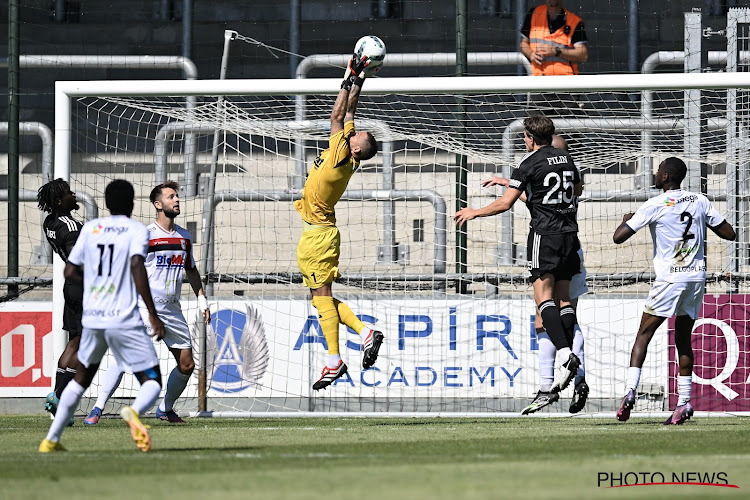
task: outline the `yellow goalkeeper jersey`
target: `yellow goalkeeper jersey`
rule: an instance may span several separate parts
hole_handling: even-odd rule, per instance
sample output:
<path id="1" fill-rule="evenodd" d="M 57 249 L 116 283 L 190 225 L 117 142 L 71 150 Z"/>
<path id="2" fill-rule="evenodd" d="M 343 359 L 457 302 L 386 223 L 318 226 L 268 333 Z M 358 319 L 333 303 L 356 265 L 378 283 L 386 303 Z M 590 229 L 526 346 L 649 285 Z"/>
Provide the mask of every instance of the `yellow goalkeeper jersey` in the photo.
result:
<path id="1" fill-rule="evenodd" d="M 341 197 L 345 190 L 351 177 L 359 166 L 359 162 L 352 157 L 346 138 L 355 133 L 353 121 L 349 121 L 344 124 L 344 130 L 331 136 L 329 140 L 329 148 L 323 151 L 314 162 L 303 189 L 302 198 L 294 203 L 295 208 L 306 222 L 316 225 L 327 226 L 335 226 L 336 221 L 334 207 Z"/>

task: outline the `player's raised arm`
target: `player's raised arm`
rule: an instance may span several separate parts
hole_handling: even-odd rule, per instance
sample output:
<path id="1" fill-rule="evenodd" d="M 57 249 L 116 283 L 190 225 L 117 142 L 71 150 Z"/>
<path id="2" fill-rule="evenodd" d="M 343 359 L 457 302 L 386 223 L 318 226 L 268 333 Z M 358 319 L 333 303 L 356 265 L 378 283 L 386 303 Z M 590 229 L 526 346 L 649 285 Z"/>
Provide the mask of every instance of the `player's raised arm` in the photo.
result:
<path id="1" fill-rule="evenodd" d="M 130 262 L 131 273 L 137 290 L 143 299 L 149 313 L 149 317 L 155 337 L 160 340 L 163 338 L 165 333 L 164 324 L 158 316 L 155 308 L 148 281 L 148 279 L 144 263 L 144 259 L 142 255 L 132 255 Z"/>
<path id="2" fill-rule="evenodd" d="M 616 230 L 613 236 L 614 243 L 619 244 L 623 243 L 636 233 L 626 223 L 633 217 L 634 213 L 629 213 L 624 215 L 621 223 Z"/>
<path id="3" fill-rule="evenodd" d="M 736 239 L 736 233 L 733 227 L 725 219 L 722 223 L 715 227 L 708 226 L 715 234 L 721 238 L 726 240 L 733 241 Z"/>

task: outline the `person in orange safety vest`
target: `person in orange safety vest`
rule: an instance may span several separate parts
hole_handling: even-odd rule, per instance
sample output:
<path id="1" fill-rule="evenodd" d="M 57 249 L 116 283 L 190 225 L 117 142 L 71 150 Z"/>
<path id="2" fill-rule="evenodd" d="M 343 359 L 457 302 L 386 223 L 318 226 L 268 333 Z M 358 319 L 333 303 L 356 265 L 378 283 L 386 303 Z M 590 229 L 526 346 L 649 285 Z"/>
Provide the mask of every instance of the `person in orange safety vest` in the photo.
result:
<path id="1" fill-rule="evenodd" d="M 561 0 L 546 0 L 545 4 L 533 8 L 528 12 L 521 30 L 520 50 L 531 63 L 533 75 L 538 76 L 563 75 L 578 75 L 578 63 L 586 62 L 588 55 L 587 39 L 583 20 L 578 16 L 564 9 Z"/>

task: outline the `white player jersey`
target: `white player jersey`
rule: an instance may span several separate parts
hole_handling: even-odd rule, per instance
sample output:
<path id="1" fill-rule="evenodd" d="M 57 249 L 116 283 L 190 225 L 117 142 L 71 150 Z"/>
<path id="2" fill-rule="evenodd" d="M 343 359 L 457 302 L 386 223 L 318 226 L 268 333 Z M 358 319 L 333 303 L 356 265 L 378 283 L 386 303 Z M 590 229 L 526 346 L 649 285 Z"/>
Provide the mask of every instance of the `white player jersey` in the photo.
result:
<path id="1" fill-rule="evenodd" d="M 137 291 L 131 273 L 131 257 L 137 255 L 146 256 L 148 248 L 148 233 L 145 225 L 122 215 L 89 220 L 81 229 L 79 237 L 68 258 L 68 262 L 83 268 L 84 284 L 83 309 L 82 324 L 84 328 L 97 329 L 139 327 L 143 325 L 137 306 Z"/>
<path id="2" fill-rule="evenodd" d="M 148 253 L 145 263 L 152 295 L 157 311 L 179 308 L 179 303 L 183 279 L 183 268 L 190 269 L 195 267 L 192 248 L 192 236 L 187 230 L 177 225 L 174 231 L 167 231 L 155 222 L 148 225 L 149 236 Z M 139 306 L 145 308 L 143 301 L 139 298 Z"/>
<path id="3" fill-rule="evenodd" d="M 724 218 L 704 195 L 678 189 L 667 191 L 646 201 L 626 224 L 635 232 L 649 224 L 654 244 L 654 256 L 653 261 L 657 280 L 673 283 L 704 281 L 706 273 L 705 250 L 706 226 L 716 227 L 723 222 Z"/>

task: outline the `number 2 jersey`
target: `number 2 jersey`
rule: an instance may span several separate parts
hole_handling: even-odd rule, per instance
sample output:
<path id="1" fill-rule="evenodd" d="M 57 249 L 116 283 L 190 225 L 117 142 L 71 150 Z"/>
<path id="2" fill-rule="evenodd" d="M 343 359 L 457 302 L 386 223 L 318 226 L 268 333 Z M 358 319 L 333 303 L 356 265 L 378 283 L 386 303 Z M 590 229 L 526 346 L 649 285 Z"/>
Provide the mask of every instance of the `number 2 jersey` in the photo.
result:
<path id="1" fill-rule="evenodd" d="M 121 329 L 133 327 L 142 327 L 143 323 L 137 307 L 137 292 L 131 272 L 131 258 L 137 254 L 145 258 L 148 247 L 148 232 L 144 225 L 123 215 L 93 219 L 82 226 L 79 237 L 68 258 L 69 263 L 83 268 L 84 289 L 82 327 L 92 329 Z"/>
<path id="2" fill-rule="evenodd" d="M 718 227 L 725 219 L 704 195 L 678 189 L 667 191 L 646 201 L 625 224 L 635 232 L 648 225 L 653 239 L 654 251 L 653 262 L 657 280 L 673 283 L 704 281 L 706 273 L 705 250 L 706 226 Z"/>
<path id="3" fill-rule="evenodd" d="M 149 233 L 148 252 L 145 262 L 151 292 L 157 312 L 180 310 L 180 300 L 183 278 L 183 269 L 191 269 L 195 267 L 192 245 L 192 237 L 189 231 L 177 225 L 174 231 L 167 231 L 154 221 L 146 227 Z M 145 304 L 139 296 L 139 306 L 145 309 Z"/>
<path id="4" fill-rule="evenodd" d="M 566 151 L 548 146 L 543 146 L 537 150 L 527 153 L 513 172 L 509 181 L 509 187 L 524 191 L 527 197 L 526 205 L 529 210 L 531 219 L 530 226 L 535 233 L 545 235 L 578 232 L 577 215 L 577 199 L 573 187 L 581 182 L 581 176 L 572 159 Z"/>

